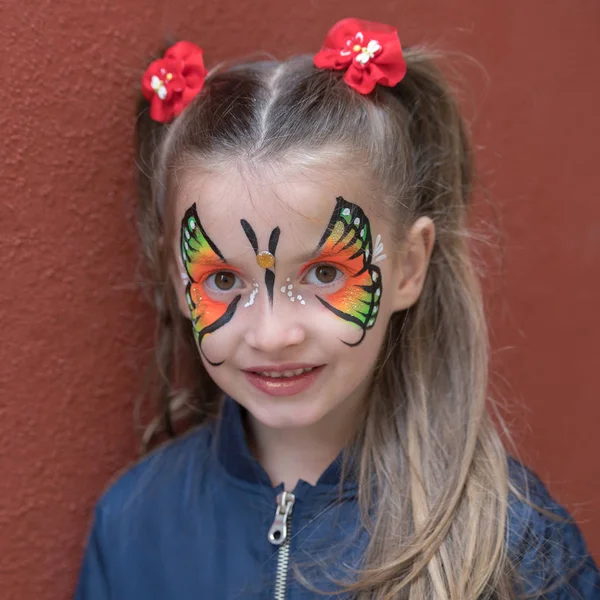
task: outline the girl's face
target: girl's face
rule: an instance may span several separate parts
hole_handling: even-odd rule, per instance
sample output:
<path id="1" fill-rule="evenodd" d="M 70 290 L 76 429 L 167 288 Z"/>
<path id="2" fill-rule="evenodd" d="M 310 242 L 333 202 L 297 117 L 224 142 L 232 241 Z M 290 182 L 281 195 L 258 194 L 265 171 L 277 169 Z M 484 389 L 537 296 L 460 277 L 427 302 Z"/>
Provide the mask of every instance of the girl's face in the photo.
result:
<path id="1" fill-rule="evenodd" d="M 175 219 L 179 228 L 174 243 L 181 273 L 176 282 L 182 310 L 190 319 L 203 363 L 217 385 L 242 405 L 263 425 L 275 428 L 306 427 L 356 406 L 366 393 L 391 314 L 400 308 L 397 290 L 402 288 L 403 271 L 392 259 L 391 225 L 354 180 L 328 175 L 324 169 L 321 176 L 308 179 L 297 170 L 284 172 L 275 181 L 244 178 L 234 173 L 188 174 L 180 182 Z"/>

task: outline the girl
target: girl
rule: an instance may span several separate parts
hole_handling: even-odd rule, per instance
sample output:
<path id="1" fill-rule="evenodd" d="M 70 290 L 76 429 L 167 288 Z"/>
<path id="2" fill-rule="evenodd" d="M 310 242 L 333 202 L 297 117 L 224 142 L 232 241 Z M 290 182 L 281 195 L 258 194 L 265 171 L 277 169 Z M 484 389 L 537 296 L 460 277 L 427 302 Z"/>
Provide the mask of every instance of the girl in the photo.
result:
<path id="1" fill-rule="evenodd" d="M 474 176 L 466 130 L 446 83 L 424 50 L 402 49 L 394 27 L 346 18 L 331 29 L 320 52 L 283 61 L 253 62 L 206 72 L 200 47 L 180 41 L 149 67 L 143 78 L 144 99 L 137 126 L 141 235 L 154 284 L 158 321 L 155 391 L 162 413 L 149 435 L 165 432 L 174 437 L 181 423 L 196 425 L 150 454 L 111 485 L 98 504 L 76 595 L 77 600 L 331 598 L 437 600 L 513 599 L 522 596 L 553 598 L 600 598 L 598 571 L 570 514 L 553 500 L 537 477 L 506 453 L 487 409 L 487 338 L 481 299 L 466 243 L 466 215 Z"/>

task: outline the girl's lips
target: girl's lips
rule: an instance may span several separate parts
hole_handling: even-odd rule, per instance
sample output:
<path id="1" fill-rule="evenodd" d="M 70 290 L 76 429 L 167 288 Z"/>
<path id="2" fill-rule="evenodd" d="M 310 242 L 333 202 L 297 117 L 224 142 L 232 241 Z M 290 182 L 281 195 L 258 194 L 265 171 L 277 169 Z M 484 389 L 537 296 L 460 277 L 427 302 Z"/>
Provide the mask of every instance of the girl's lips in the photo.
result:
<path id="1" fill-rule="evenodd" d="M 253 371 L 244 371 L 245 376 L 251 384 L 261 391 L 273 396 L 289 396 L 297 394 L 306 390 L 313 384 L 323 370 L 325 365 L 312 368 L 311 371 L 289 377 L 269 377 Z M 293 370 L 301 368 L 309 368 L 309 366 L 296 366 L 290 369 L 288 364 L 286 369 L 270 367 L 263 370 L 267 372 L 282 372 L 285 370 Z"/>
<path id="2" fill-rule="evenodd" d="M 314 368 L 318 366 L 324 366 L 311 363 L 283 363 L 285 364 L 271 365 L 266 365 L 254 366 L 243 369 L 248 372 L 258 373 L 263 372 L 278 372 L 291 371 L 299 369 L 303 369 Z"/>

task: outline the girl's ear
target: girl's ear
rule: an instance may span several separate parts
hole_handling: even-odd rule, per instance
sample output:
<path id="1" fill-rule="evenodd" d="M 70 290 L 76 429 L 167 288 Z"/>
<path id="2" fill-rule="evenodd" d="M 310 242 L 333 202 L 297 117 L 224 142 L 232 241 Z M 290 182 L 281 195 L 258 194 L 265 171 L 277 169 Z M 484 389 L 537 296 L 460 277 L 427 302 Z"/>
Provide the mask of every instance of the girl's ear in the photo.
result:
<path id="1" fill-rule="evenodd" d="M 394 312 L 405 310 L 415 304 L 421 294 L 435 240 L 435 227 L 433 221 L 428 217 L 420 217 L 412 225 L 403 243 L 395 273 L 394 282 L 395 286 L 394 291 L 393 308 Z"/>

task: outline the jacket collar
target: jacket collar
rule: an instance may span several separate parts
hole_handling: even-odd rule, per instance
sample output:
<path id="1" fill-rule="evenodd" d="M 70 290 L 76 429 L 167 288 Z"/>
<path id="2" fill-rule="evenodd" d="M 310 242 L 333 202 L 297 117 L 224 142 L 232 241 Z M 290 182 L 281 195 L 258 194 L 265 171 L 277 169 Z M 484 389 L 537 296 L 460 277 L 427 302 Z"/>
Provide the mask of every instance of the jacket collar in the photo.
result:
<path id="1" fill-rule="evenodd" d="M 257 460 L 253 457 L 247 444 L 243 424 L 243 408 L 232 398 L 226 397 L 223 403 L 220 419 L 217 423 L 215 441 L 217 458 L 228 474 L 237 479 L 247 483 L 269 488 L 273 487 L 267 474 Z M 343 450 L 321 475 L 315 486 L 301 480 L 298 484 L 297 490 L 312 488 L 320 491 L 329 492 L 334 488 L 338 488 L 342 474 L 342 464 L 344 452 Z M 354 490 L 357 486 L 353 472 L 346 474 L 343 489 Z M 283 489 L 281 483 L 275 490 Z"/>

